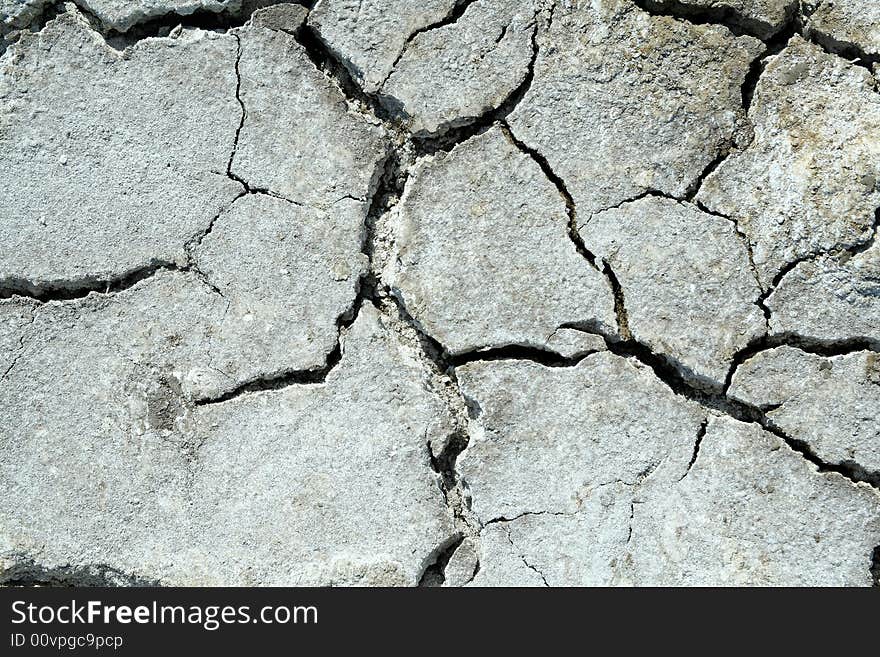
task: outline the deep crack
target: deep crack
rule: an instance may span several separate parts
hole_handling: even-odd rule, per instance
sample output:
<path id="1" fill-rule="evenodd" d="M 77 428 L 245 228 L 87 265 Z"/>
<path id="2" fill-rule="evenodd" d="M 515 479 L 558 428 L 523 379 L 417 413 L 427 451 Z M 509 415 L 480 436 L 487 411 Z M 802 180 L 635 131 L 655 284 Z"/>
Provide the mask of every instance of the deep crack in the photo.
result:
<path id="1" fill-rule="evenodd" d="M 759 19 L 748 16 L 728 5 L 719 5 L 707 7 L 684 3 L 678 0 L 632 0 L 634 4 L 651 15 L 660 16 L 666 16 L 700 25 L 717 25 L 724 26 L 737 36 L 747 35 L 763 40 L 768 40 L 780 31 L 780 27 Z M 798 0 L 793 0 L 786 9 L 786 14 L 789 18 L 797 14 L 799 4 Z"/>
<path id="2" fill-rule="evenodd" d="M 841 58 L 852 64 L 866 69 L 873 74 L 873 67 L 880 62 L 880 55 L 869 54 L 854 43 L 838 41 L 832 37 L 809 28 L 806 20 L 810 15 L 804 12 L 802 1 L 794 0 L 786 7 L 785 18 L 777 26 L 752 18 L 726 5 L 711 7 L 694 6 L 677 0 L 631 0 L 637 6 L 652 16 L 665 16 L 697 25 L 716 25 L 724 27 L 737 36 L 747 35 L 763 41 L 767 48 L 753 63 L 753 69 L 747 79 L 752 86 L 757 81 L 764 59 L 781 51 L 790 38 L 796 34 L 817 46 L 827 53 Z M 751 98 L 744 93 L 745 107 L 750 106 Z"/>
<path id="3" fill-rule="evenodd" d="M 352 76 L 346 66 L 308 23 L 304 21 L 295 34 L 295 39 L 304 49 L 307 55 L 317 69 L 327 75 L 338 87 L 347 100 L 367 116 L 372 116 L 383 122 L 391 134 L 399 135 L 403 134 L 402 118 L 396 108 L 389 108 L 387 103 L 383 103 L 377 94 L 367 94 Z"/>
<path id="4" fill-rule="evenodd" d="M 62 587 L 155 587 L 160 586 L 159 580 L 149 580 L 126 573 L 106 564 L 70 565 L 47 567 L 28 559 L 15 560 L 13 564 L 5 569 L 0 576 L 0 585 L 11 587 L 28 587 L 39 586 Z"/>
<path id="5" fill-rule="evenodd" d="M 153 260 L 147 264 L 115 277 L 86 277 L 78 279 L 47 281 L 35 281 L 17 277 L 10 277 L 0 280 L 0 299 L 7 299 L 17 297 L 32 299 L 41 303 L 82 299 L 93 293 L 104 294 L 114 294 L 130 288 L 162 271 L 186 271 L 169 260 Z"/>
<path id="6" fill-rule="evenodd" d="M 428 557 L 428 562 L 418 582 L 418 587 L 440 587 L 446 582 L 445 570 L 452 556 L 462 543 L 465 537 L 457 533 L 448 541 L 439 547 L 433 554 Z"/>

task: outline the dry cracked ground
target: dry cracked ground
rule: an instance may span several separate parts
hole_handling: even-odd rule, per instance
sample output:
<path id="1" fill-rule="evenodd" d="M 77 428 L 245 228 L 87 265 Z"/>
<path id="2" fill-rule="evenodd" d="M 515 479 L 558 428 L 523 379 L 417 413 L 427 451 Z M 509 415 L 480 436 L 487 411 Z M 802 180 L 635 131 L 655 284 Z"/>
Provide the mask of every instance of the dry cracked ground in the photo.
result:
<path id="1" fill-rule="evenodd" d="M 321 0 L 306 5 L 248 0 L 0 0 L 0 172 L 0 581 L 11 584 L 314 585 L 877 585 L 880 574 L 880 114 L 880 2 L 813 0 Z"/>

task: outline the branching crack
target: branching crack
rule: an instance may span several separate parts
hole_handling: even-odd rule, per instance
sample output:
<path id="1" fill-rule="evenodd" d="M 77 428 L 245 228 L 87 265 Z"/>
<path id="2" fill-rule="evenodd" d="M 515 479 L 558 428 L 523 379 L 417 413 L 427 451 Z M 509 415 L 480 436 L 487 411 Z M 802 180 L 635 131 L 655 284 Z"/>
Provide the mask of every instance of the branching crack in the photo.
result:
<path id="1" fill-rule="evenodd" d="M 655 353 L 650 347 L 632 339 L 621 340 L 617 335 L 606 335 L 596 332 L 604 338 L 608 350 L 618 356 L 632 358 L 652 369 L 655 375 L 676 394 L 699 404 L 705 408 L 728 416 L 742 422 L 757 423 L 765 430 L 782 439 L 791 449 L 816 466 L 820 472 L 835 472 L 854 482 L 864 482 L 880 490 L 880 472 L 870 472 L 854 462 L 828 463 L 819 458 L 808 444 L 787 435 L 767 417 L 768 410 L 731 398 L 728 393 L 735 371 L 747 360 L 762 351 L 785 345 L 825 356 L 839 355 L 864 350 L 880 352 L 880 342 L 872 339 L 858 338 L 839 341 L 820 341 L 789 333 L 760 337 L 735 355 L 723 387 L 707 381 L 696 381 L 683 365 L 663 354 Z M 590 355 L 567 359 L 531 348 L 513 347 L 501 347 L 457 356 L 448 360 L 452 369 L 472 360 L 495 359 L 529 360 L 551 367 L 574 367 Z"/>
<path id="2" fill-rule="evenodd" d="M 748 114 L 752 106 L 757 86 L 764 71 L 768 58 L 777 55 L 783 51 L 795 35 L 803 33 L 801 16 L 794 10 L 788 17 L 777 33 L 768 39 L 764 40 L 764 50 L 751 62 L 742 86 L 741 94 L 744 112 Z"/>
<path id="3" fill-rule="evenodd" d="M 18 346 L 9 364 L 5 369 L 2 375 L 0 375 L 0 380 L 6 379 L 15 367 L 21 358 L 25 347 L 27 332 L 26 330 L 22 330 L 18 340 Z M 29 327 L 35 322 L 36 318 L 35 308 L 31 307 L 30 312 L 30 319 L 27 325 Z"/>
<path id="4" fill-rule="evenodd" d="M 545 587 L 549 587 L 550 586 L 544 574 L 535 566 L 529 562 L 523 554 L 520 554 L 510 534 L 509 529 L 506 529 L 506 536 L 508 541 L 517 553 L 519 558 L 525 566 L 539 575 Z"/>
<path id="5" fill-rule="evenodd" d="M 384 79 L 378 87 L 381 89 L 393 73 L 410 45 L 419 35 L 445 27 L 454 24 L 462 17 L 465 12 L 476 0 L 457 0 L 455 4 L 447 15 L 440 20 L 418 29 L 411 33 L 407 38 L 401 49 Z"/>
<path id="6" fill-rule="evenodd" d="M 790 346 L 808 353 L 829 357 L 839 356 L 861 351 L 872 351 L 880 353 L 880 340 L 868 337 L 853 337 L 841 340 L 822 340 L 799 335 L 791 332 L 784 332 L 775 334 L 763 336 L 754 340 L 734 355 L 723 389 L 725 393 L 729 390 L 733 376 L 741 365 L 759 353 L 782 346 Z"/>
<path id="7" fill-rule="evenodd" d="M 769 333 L 770 329 L 770 322 L 772 314 L 770 309 L 766 304 L 766 300 L 772 292 L 772 286 L 769 291 L 764 289 L 755 260 L 752 242 L 748 235 L 742 230 L 738 222 L 735 218 L 727 216 L 711 210 L 698 201 L 695 204 L 700 210 L 708 214 L 722 218 L 730 222 L 733 227 L 735 232 L 745 247 L 751 273 L 760 292 L 759 296 L 753 302 L 763 313 L 765 324 L 765 333 Z"/>
<path id="8" fill-rule="evenodd" d="M 592 267 L 604 275 L 613 294 L 615 311 L 620 336 L 625 340 L 631 339 L 631 335 L 625 303 L 623 290 L 615 273 L 609 263 L 603 259 L 601 270 L 595 255 L 586 246 L 578 231 L 576 204 L 563 179 L 554 171 L 546 158 L 539 152 L 518 139 L 505 121 L 500 124 L 503 132 L 512 144 L 529 157 L 538 165 L 548 180 L 553 184 L 564 201 L 567 210 L 568 220 L 567 232 L 578 253 L 589 262 Z"/>
<path id="9" fill-rule="evenodd" d="M 696 388 L 684 378 L 678 368 L 665 357 L 655 354 L 647 347 L 633 342 L 617 344 L 608 341 L 609 350 L 620 355 L 630 355 L 652 368 L 657 376 L 675 393 L 698 403 L 704 407 L 724 414 L 742 422 L 757 423 L 765 430 L 782 439 L 791 449 L 816 466 L 820 472 L 835 472 L 854 482 L 865 482 L 880 490 L 880 472 L 870 472 L 853 462 L 829 463 L 819 458 L 808 444 L 787 435 L 767 417 L 767 412 L 759 407 L 731 398 L 728 394 L 730 383 L 737 368 L 749 358 L 761 351 L 777 346 L 786 345 L 822 355 L 837 355 L 865 349 L 880 351 L 880 342 L 867 340 L 849 340 L 836 343 L 822 343 L 790 334 L 762 337 L 735 356 L 722 391 Z"/>
<path id="10" fill-rule="evenodd" d="M 578 253 L 607 278 L 615 303 L 619 335 L 607 335 L 590 326 L 587 330 L 603 337 L 609 352 L 644 363 L 676 394 L 742 422 L 757 423 L 823 472 L 835 472 L 853 482 L 865 482 L 880 491 L 880 475 L 851 462 L 833 464 L 822 461 L 806 443 L 788 436 L 767 417 L 768 410 L 733 399 L 727 394 L 737 368 L 757 353 L 783 344 L 821 355 L 836 355 L 864 349 L 880 352 L 880 342 L 866 337 L 831 342 L 791 334 L 765 335 L 736 354 L 723 386 L 695 384 L 693 374 L 683 365 L 635 340 L 630 331 L 623 290 L 612 268 L 588 249 L 578 231 L 576 204 L 565 183 L 541 153 L 517 139 L 506 120 L 530 89 L 539 52 L 537 20 L 532 35 L 532 55 L 524 81 L 500 105 L 462 126 L 453 127 L 438 135 L 414 136 L 405 132 L 405 113 L 393 98 L 363 92 L 340 60 L 309 25 L 303 24 L 294 35 L 316 67 L 334 81 L 350 104 L 380 120 L 399 143 L 408 142 L 420 156 L 448 150 L 497 124 L 513 145 L 538 165 L 566 203 L 568 235 Z M 362 237 L 362 250 L 369 262 L 357 285 L 352 306 L 337 319 L 337 342 L 321 367 L 252 380 L 217 398 L 196 402 L 203 405 L 227 401 L 249 392 L 323 383 L 342 358 L 344 332 L 353 324 L 366 301 L 385 314 L 394 314 L 417 334 L 423 356 L 440 375 L 455 383 L 455 368 L 475 360 L 530 360 L 549 367 L 574 367 L 589 355 L 566 359 L 544 348 L 525 345 L 505 345 L 452 356 L 410 315 L 399 294 L 385 286 L 376 264 L 376 223 L 394 209 L 408 176 L 400 148 L 391 150 L 377 168 Z M 786 21 L 780 27 L 749 18 L 728 7 L 698 9 L 677 0 L 633 0 L 637 6 L 655 15 L 666 15 L 697 24 L 716 24 L 728 27 L 734 34 L 756 36 L 767 47 L 751 64 L 742 87 L 743 108 L 748 114 L 767 58 L 780 52 L 797 33 L 826 50 L 869 69 L 880 60 L 852 46 L 806 29 L 796 1 L 789 4 Z M 448 562 L 468 533 L 475 534 L 457 469 L 458 458 L 468 446 L 469 436 L 464 427 L 458 427 L 437 455 L 428 445 L 431 466 L 438 476 L 445 499 L 460 528 L 426 557 L 420 586 L 442 585 Z M 21 296 L 40 301 L 79 299 L 93 292 L 106 293 L 123 291 L 163 270 L 200 272 L 191 253 L 212 230 L 220 212 L 200 235 L 187 244 L 189 264 L 182 268 L 168 261 L 155 261 L 113 280 L 89 279 L 40 283 L 11 278 L 0 282 L 0 299 Z M 24 562 L 4 573 L 5 584 L 103 585 L 120 583 L 154 585 L 102 565 L 48 569 Z M 78 7 L 110 43 L 126 47 L 148 36 L 165 35 L 178 25 L 223 31 L 241 25 L 247 17 L 201 11 L 187 16 L 172 14 L 142 21 L 123 34 L 101 29 L 97 17 Z M 241 112 L 225 174 L 242 185 L 245 193 L 274 193 L 251 187 L 231 171 L 247 113 L 241 94 L 241 38 L 233 33 L 236 42 L 236 96 Z M 705 179 L 731 154 L 734 145 L 725 143 L 679 201 L 694 201 Z M 410 34 L 397 59 L 395 67 L 410 43 L 421 33 L 455 23 L 475 0 L 460 0 L 444 19 Z M 757 302 L 769 321 L 770 313 L 764 302 L 797 262 L 789 264 Z M 696 437 L 692 457 L 682 480 L 696 463 L 709 421 L 703 421 Z M 873 246 L 880 219 L 877 209 L 871 241 L 846 250 L 852 255 Z M 875 584 L 880 587 L 880 546 L 874 550 L 871 570 Z M 60 2 L 44 12 L 42 25 L 60 11 Z M 757 276 L 749 242 L 734 220 L 734 227 L 749 247 L 750 266 Z M 548 585 L 545 575 L 522 555 L 518 557 Z M 665 194 L 650 189 L 638 197 Z M 484 524 L 515 520 L 498 517 Z M 633 503 L 629 530 L 632 537 Z M 507 539 L 515 547 L 508 528 Z"/>
<path id="11" fill-rule="evenodd" d="M 441 152 L 449 152 L 457 145 L 488 130 L 496 124 L 506 122 L 506 119 L 520 103 L 531 87 L 535 74 L 535 65 L 539 54 L 538 37 L 537 13 L 531 36 L 531 56 L 525 75 L 519 85 L 495 108 L 487 111 L 478 117 L 462 120 L 459 125 L 442 127 L 438 134 L 428 135 L 415 134 L 410 138 L 419 156 L 431 155 Z"/>
<path id="12" fill-rule="evenodd" d="M 811 11 L 799 0 L 794 0 L 786 7 L 784 20 L 775 25 L 750 17 L 727 5 L 704 7 L 687 4 L 679 0 L 633 0 L 634 4 L 644 11 L 655 16 L 666 16 L 697 25 L 717 25 L 725 27 L 737 36 L 748 35 L 763 41 L 768 49 L 754 63 L 750 79 L 755 80 L 760 76 L 761 64 L 766 57 L 779 52 L 793 35 L 797 34 L 821 48 L 824 52 L 841 58 L 852 64 L 873 72 L 873 67 L 880 62 L 880 55 L 869 54 L 856 44 L 837 40 L 831 36 L 809 28 L 807 21 Z M 747 110 L 752 99 L 744 97 Z"/>
<path id="13" fill-rule="evenodd" d="M 259 378 L 246 382 L 219 396 L 197 401 L 198 406 L 225 402 L 250 393 L 281 389 L 296 385 L 317 385 L 325 383 L 327 377 L 341 361 L 343 353 L 343 338 L 345 331 L 354 324 L 364 303 L 371 303 L 382 311 L 382 300 L 377 290 L 380 286 L 374 264 L 375 236 L 375 222 L 378 216 L 389 210 L 389 205 L 399 194 L 397 187 L 405 178 L 400 171 L 401 162 L 398 153 L 392 150 L 378 163 L 371 181 L 370 202 L 365 217 L 361 237 L 361 252 L 367 257 L 367 265 L 356 284 L 355 297 L 351 305 L 337 320 L 337 338 L 335 346 L 328 354 L 322 366 L 304 370 L 289 370 L 273 376 Z"/>
<path id="14" fill-rule="evenodd" d="M 366 116 L 371 116 L 383 122 L 385 126 L 391 133 L 401 137 L 404 132 L 401 115 L 397 108 L 381 100 L 377 94 L 367 94 L 352 76 L 346 66 L 308 23 L 304 22 L 295 33 L 294 38 L 303 48 L 315 67 L 335 83 L 348 102 Z"/>
<path id="15" fill-rule="evenodd" d="M 880 207 L 875 212 L 875 218 L 871 229 L 871 235 L 868 240 L 851 246 L 843 246 L 832 249 L 812 251 L 787 262 L 775 275 L 773 279 L 762 294 L 758 302 L 765 309 L 769 321 L 770 311 L 765 305 L 768 298 L 778 289 L 785 277 L 799 265 L 806 262 L 810 262 L 822 257 L 837 257 L 840 263 L 844 263 L 856 256 L 874 247 L 878 231 L 880 231 Z"/>

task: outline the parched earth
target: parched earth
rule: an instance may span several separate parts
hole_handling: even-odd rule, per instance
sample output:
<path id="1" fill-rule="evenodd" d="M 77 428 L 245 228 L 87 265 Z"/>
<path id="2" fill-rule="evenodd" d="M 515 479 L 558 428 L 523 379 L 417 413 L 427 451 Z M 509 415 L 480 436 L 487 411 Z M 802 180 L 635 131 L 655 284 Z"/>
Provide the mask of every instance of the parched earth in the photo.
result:
<path id="1" fill-rule="evenodd" d="M 321 0 L 306 5 L 260 0 L 0 0 L 0 572 L 0 583 L 15 584 L 312 585 L 879 585 L 880 540 L 880 4 L 858 0 Z"/>

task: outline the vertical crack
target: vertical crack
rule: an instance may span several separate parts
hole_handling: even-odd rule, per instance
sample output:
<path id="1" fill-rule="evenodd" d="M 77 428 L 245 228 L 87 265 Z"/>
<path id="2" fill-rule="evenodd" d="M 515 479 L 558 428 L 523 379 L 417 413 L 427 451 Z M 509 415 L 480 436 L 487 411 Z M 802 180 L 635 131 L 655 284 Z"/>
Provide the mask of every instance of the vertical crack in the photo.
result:
<path id="1" fill-rule="evenodd" d="M 699 457 L 699 453 L 702 441 L 706 434 L 709 419 L 704 419 L 699 428 L 697 433 L 691 459 L 688 464 L 685 473 L 677 480 L 680 482 L 687 476 Z"/>
<path id="2" fill-rule="evenodd" d="M 13 356 L 9 365 L 0 376 L 0 380 L 6 379 L 15 367 L 21 358 L 24 352 L 26 339 L 27 329 L 36 321 L 36 309 L 32 305 L 29 309 L 30 313 L 30 320 L 27 325 L 20 328 L 21 333 L 18 340 L 18 346 Z"/>
<path id="3" fill-rule="evenodd" d="M 630 500 L 630 514 L 629 518 L 628 531 L 625 547 L 628 547 L 631 543 L 633 535 L 634 524 L 635 510 L 635 502 Z"/>
<path id="4" fill-rule="evenodd" d="M 754 100 L 755 91 L 766 66 L 767 59 L 780 53 L 786 48 L 793 37 L 803 32 L 800 13 L 793 11 L 777 33 L 770 38 L 763 40 L 766 48 L 752 60 L 742 86 L 742 106 L 747 115 L 750 111 Z"/>
<path id="5" fill-rule="evenodd" d="M 554 185 L 565 204 L 568 217 L 567 230 L 568 236 L 578 253 L 595 269 L 605 276 L 613 295 L 615 311 L 619 332 L 622 339 L 629 340 L 632 336 L 629 326 L 628 314 L 626 308 L 623 290 L 618 278 L 609 263 L 603 259 L 601 270 L 596 257 L 587 247 L 579 233 L 577 223 L 577 210 L 575 202 L 564 181 L 552 168 L 546 157 L 517 138 L 508 124 L 503 121 L 499 124 L 502 131 L 510 142 L 523 153 L 529 156 L 539 167 L 549 181 Z"/>
<path id="6" fill-rule="evenodd" d="M 712 210 L 699 201 L 693 203 L 703 212 L 710 215 L 725 219 L 731 223 L 737 236 L 745 247 L 751 273 L 760 292 L 758 296 L 752 303 L 760 309 L 764 317 L 765 323 L 765 334 L 770 332 L 770 322 L 772 315 L 770 308 L 766 305 L 766 301 L 772 292 L 775 285 L 771 285 L 767 290 L 762 283 L 758 269 L 755 262 L 753 246 L 750 238 L 741 228 L 738 221 L 733 217 L 728 216 Z"/>
<path id="7" fill-rule="evenodd" d="M 873 587 L 880 588 L 880 545 L 874 548 L 872 555 L 872 561 L 870 571 L 873 583 Z"/>
<path id="8" fill-rule="evenodd" d="M 577 211 L 575 202 L 564 181 L 551 167 L 546 157 L 517 138 L 507 122 L 503 121 L 499 125 L 503 133 L 516 148 L 529 157 L 537 164 L 545 176 L 554 186 L 565 203 L 568 219 L 567 229 L 569 237 L 579 254 L 587 260 L 596 271 L 601 271 L 598 266 L 596 257 L 585 245 L 577 229 Z"/>
<path id="9" fill-rule="evenodd" d="M 235 98 L 240 108 L 240 120 L 235 132 L 233 143 L 227 164 L 226 171 L 227 176 L 248 188 L 245 182 L 234 175 L 232 171 L 233 162 L 236 155 L 238 145 L 241 132 L 245 124 L 247 114 L 245 105 L 241 95 L 241 88 L 242 78 L 240 68 L 242 53 L 242 45 L 240 36 L 233 33 L 237 45 L 236 52 L 236 57 L 234 67 L 236 78 Z"/>
<path id="10" fill-rule="evenodd" d="M 619 280 L 607 261 L 603 260 L 603 268 L 602 272 L 608 281 L 612 291 L 614 302 L 614 308 L 617 321 L 619 334 L 622 340 L 628 341 L 633 339 L 633 335 L 630 329 L 628 315 L 626 308 L 624 292 Z"/>

